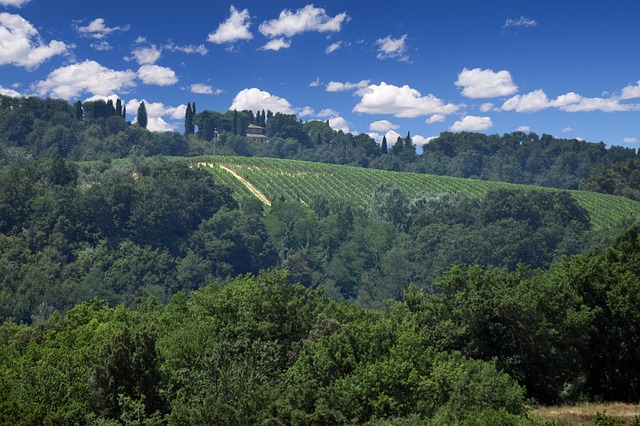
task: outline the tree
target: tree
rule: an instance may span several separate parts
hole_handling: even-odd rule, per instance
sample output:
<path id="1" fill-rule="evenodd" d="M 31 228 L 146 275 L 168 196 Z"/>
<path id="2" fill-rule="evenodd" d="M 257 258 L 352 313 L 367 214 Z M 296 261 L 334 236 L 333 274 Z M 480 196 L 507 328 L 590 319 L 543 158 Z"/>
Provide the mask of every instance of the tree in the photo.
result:
<path id="1" fill-rule="evenodd" d="M 381 145 L 381 152 L 382 154 L 386 154 L 388 152 L 388 148 L 386 136 L 383 136 L 382 142 Z"/>
<path id="2" fill-rule="evenodd" d="M 122 117 L 123 115 L 123 113 L 122 106 L 123 108 L 122 101 L 119 97 L 116 101 L 115 110 L 116 111 L 116 115 Z"/>
<path id="3" fill-rule="evenodd" d="M 137 121 L 138 125 L 144 128 L 147 128 L 148 120 L 148 118 L 146 108 L 144 101 L 142 101 L 138 109 L 137 114 Z"/>
<path id="4" fill-rule="evenodd" d="M 82 103 L 81 101 L 77 101 L 74 105 L 75 115 L 76 119 L 80 120 L 83 118 L 83 114 Z"/>
<path id="5" fill-rule="evenodd" d="M 185 115 L 185 119 L 184 132 L 185 136 L 187 136 L 194 133 L 195 128 L 194 123 L 194 113 L 190 103 L 188 103 Z"/>

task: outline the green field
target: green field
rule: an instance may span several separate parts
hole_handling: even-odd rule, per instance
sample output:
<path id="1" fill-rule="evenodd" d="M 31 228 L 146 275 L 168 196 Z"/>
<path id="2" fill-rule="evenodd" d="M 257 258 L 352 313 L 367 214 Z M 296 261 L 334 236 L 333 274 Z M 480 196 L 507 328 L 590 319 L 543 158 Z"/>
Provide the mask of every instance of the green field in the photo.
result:
<path id="1" fill-rule="evenodd" d="M 185 160 L 194 165 L 198 164 L 215 175 L 220 182 L 229 185 L 239 195 L 255 196 L 245 183 L 229 172 L 230 169 L 259 191 L 270 201 L 282 196 L 286 199 L 297 199 L 308 203 L 315 194 L 323 194 L 330 197 L 348 198 L 361 207 L 365 207 L 369 205 L 375 187 L 382 182 L 391 182 L 403 188 L 410 197 L 448 193 L 464 192 L 472 196 L 481 196 L 491 189 L 497 188 L 541 188 L 523 185 L 415 173 L 395 172 L 347 166 L 271 158 L 204 156 Z M 596 193 L 580 191 L 570 191 L 575 198 L 589 211 L 593 225 L 597 228 L 617 224 L 626 219 L 637 220 L 640 216 L 640 203 L 626 198 Z M 542 188 L 551 191 L 556 189 Z"/>

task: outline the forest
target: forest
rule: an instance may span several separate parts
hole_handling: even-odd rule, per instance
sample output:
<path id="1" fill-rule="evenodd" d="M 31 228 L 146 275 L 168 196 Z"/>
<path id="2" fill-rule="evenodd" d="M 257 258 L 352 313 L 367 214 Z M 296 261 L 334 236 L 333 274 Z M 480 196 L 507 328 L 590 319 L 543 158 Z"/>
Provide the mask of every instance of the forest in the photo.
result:
<path id="1" fill-rule="evenodd" d="M 335 132 L 322 122 L 302 123 L 293 116 L 260 112 L 199 113 L 189 104 L 186 134 L 149 132 L 142 125 L 126 123 L 118 103 L 68 104 L 62 101 L 1 97 L 0 110 L 0 402 L 0 424 L 116 424 L 139 425 L 188 424 L 553 425 L 528 413 L 531 406 L 596 401 L 640 401 L 640 228 L 631 220 L 609 227 L 594 227 L 587 212 L 568 191 L 497 187 L 476 198 L 462 192 L 411 196 L 391 182 L 379 182 L 367 207 L 355 205 L 347 198 L 317 193 L 308 203 L 282 196 L 267 207 L 256 198 L 236 194 L 209 172 L 174 156 L 201 155 L 214 145 L 218 153 L 270 156 L 336 155 L 333 162 L 378 168 L 376 161 L 428 167 L 432 153 L 416 154 L 409 136 L 384 152 L 369 136 Z M 520 135 L 443 134 L 434 147 L 458 147 L 451 164 L 471 147 L 487 149 L 486 166 L 510 146 L 514 156 L 537 150 L 542 165 L 532 174 L 514 166 L 522 179 L 548 179 L 552 169 L 562 184 L 632 197 L 634 151 Z M 254 147 L 241 133 L 246 123 L 265 124 L 269 143 Z M 576 183 L 573 168 L 550 165 L 551 158 L 572 158 L 587 175 Z M 198 134 L 212 128 L 201 120 L 208 114 L 215 121 L 213 140 Z M 604 413 L 593 424 L 620 424 Z M 473 178 L 492 180 L 479 167 Z"/>

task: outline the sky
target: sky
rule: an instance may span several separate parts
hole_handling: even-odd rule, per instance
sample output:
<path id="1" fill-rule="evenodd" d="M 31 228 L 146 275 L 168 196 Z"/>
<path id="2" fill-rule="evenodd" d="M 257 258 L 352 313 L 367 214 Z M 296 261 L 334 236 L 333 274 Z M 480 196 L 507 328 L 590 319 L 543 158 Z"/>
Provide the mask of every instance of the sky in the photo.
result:
<path id="1" fill-rule="evenodd" d="M 384 135 L 390 143 L 410 132 L 415 144 L 422 145 L 445 131 L 475 131 L 493 135 L 520 131 L 639 148 L 640 139 L 640 0 L 462 0 L 328 1 L 312 3 L 288 0 L 227 2 L 215 0 L 111 0 L 104 2 L 69 0 L 0 0 L 0 95 L 61 98 L 69 101 L 123 98 L 132 122 L 140 102 L 146 101 L 150 131 L 182 130 L 187 102 L 196 102 L 197 111 L 262 110 L 295 114 L 302 120 L 328 120 L 333 129 L 372 135 L 379 143 Z"/>

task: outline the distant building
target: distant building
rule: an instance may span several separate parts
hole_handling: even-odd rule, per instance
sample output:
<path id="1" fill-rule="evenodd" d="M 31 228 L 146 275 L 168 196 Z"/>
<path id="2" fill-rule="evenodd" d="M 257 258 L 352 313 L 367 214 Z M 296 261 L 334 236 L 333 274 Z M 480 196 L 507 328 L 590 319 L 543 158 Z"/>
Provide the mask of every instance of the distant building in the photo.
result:
<path id="1" fill-rule="evenodd" d="M 250 141 L 261 142 L 266 142 L 265 129 L 266 128 L 252 124 L 249 124 L 246 131 L 246 136 Z"/>

